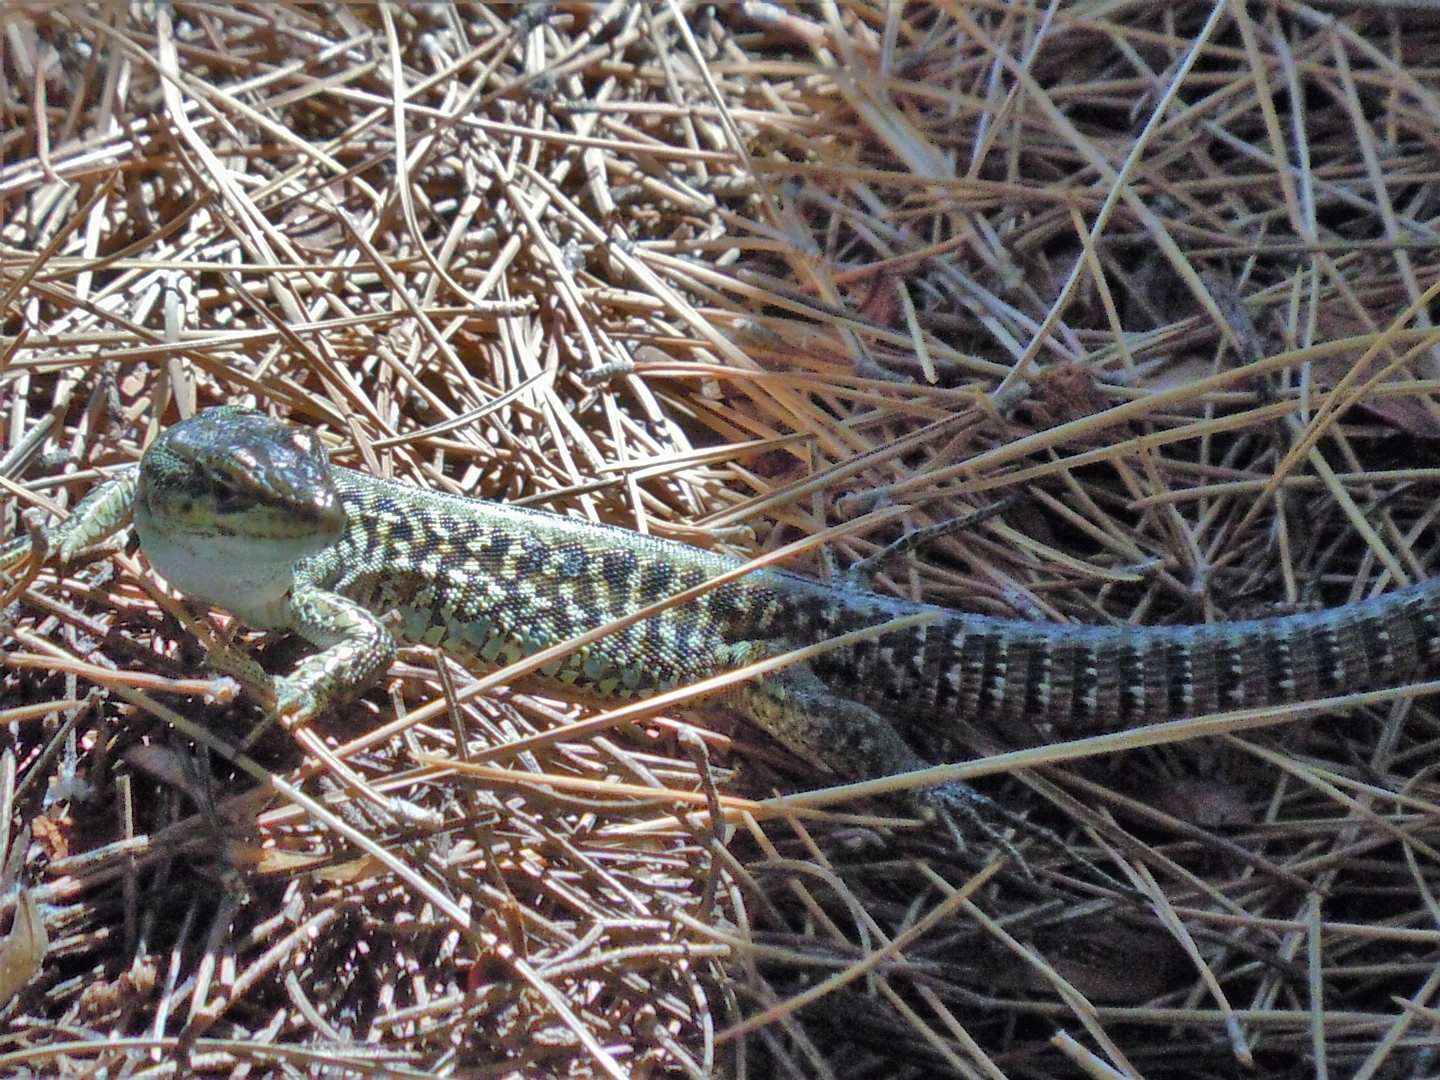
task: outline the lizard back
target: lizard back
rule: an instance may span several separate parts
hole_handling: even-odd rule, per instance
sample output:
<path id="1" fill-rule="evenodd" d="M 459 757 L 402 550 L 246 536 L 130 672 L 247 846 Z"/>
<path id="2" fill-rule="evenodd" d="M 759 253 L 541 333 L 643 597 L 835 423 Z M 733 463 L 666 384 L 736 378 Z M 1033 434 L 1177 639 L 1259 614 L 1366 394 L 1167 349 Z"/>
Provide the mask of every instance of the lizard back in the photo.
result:
<path id="1" fill-rule="evenodd" d="M 542 677 L 599 698 L 623 699 L 667 690 L 767 655 L 917 612 L 935 613 L 938 621 L 825 654 L 809 662 L 823 683 L 893 719 L 915 744 L 937 758 L 952 755 L 952 736 L 939 718 L 955 714 L 1016 741 L 1095 732 L 1229 709 L 1279 704 L 1402 683 L 1440 655 L 1440 582 L 1426 582 L 1378 598 L 1318 612 L 1230 623 L 1148 628 L 1069 626 L 973 615 L 830 585 L 787 571 L 761 570 L 616 633 L 541 672 Z M 506 664 L 736 567 L 738 559 L 553 513 L 436 493 L 334 467 L 335 482 L 352 523 L 335 546 L 297 564 L 297 578 L 338 592 L 377 612 L 398 610 L 405 638 L 439 646 L 491 667 Z"/>

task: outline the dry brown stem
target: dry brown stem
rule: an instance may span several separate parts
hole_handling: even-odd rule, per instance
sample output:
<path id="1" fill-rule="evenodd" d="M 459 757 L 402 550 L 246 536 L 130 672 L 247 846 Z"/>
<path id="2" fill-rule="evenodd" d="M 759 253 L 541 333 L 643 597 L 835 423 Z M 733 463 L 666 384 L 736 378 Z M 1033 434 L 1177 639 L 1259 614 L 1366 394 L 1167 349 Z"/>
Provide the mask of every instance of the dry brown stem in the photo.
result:
<path id="1" fill-rule="evenodd" d="M 875 587 L 984 612 L 1090 622 L 1202 621 L 1354 598 L 1435 572 L 1440 262 L 1440 30 L 1419 4 L 1034 4 L 1001 1 L 710 5 L 657 2 L 526 6 L 8 3 L 0 16 L 0 507 L 7 537 L 26 507 L 74 499 L 168 423 L 210 404 L 244 399 L 329 432 L 341 463 L 757 555 L 881 510 L 794 564 L 821 574 L 1010 494 L 1024 497 L 1003 515 L 881 564 Z M 22 883 L 50 938 L 39 974 L 8 1003 L 0 1075 L 320 1073 L 327 1063 L 352 1075 L 1159 1075 L 1433 1075 L 1438 958 L 1433 699 L 1403 695 L 1317 720 L 1167 743 L 1063 749 L 986 789 L 1065 838 L 1075 857 L 1029 848 L 1035 878 L 975 871 L 931 833 L 854 813 L 782 812 L 732 796 L 825 785 L 749 730 L 691 737 L 669 716 L 596 727 L 584 709 L 505 691 L 476 694 L 476 677 L 414 649 L 383 686 L 320 729 L 345 767 L 417 816 L 392 821 L 353 801 L 279 732 L 234 755 L 259 710 L 253 700 L 205 701 L 203 652 L 140 563 L 122 555 L 28 583 L 1 673 L 3 885 Z M 207 638 L 257 643 L 219 615 Z M 1005 748 L 1005 732 L 979 732 L 976 753 Z"/>

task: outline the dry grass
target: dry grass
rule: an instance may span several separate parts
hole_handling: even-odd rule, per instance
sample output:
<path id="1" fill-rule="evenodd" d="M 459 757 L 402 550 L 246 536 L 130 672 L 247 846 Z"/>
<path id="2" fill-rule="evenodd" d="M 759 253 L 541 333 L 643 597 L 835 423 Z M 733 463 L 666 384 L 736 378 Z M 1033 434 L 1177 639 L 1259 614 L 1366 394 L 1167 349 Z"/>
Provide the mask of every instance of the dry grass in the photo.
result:
<path id="1" fill-rule="evenodd" d="M 658 2 L 501 11 L 423 6 L 9 4 L 0 15 L 0 425 L 6 535 L 24 506 L 71 506 L 103 467 L 134 459 L 153 432 L 204 405 L 244 399 L 330 433 L 342 463 L 752 554 L 890 508 L 808 558 L 815 573 L 864 558 L 899 537 L 1019 494 L 1005 513 L 880 563 L 876 587 L 983 612 L 1091 622 L 1197 621 L 1358 598 L 1433 570 L 1440 338 L 1433 329 L 1440 186 L 1440 28 L 1408 5 L 1199 4 L 835 3 L 794 10 Z M 47 571 L 15 611 L 3 669 L 5 882 L 25 885 L 18 931 L 0 949 L 0 984 L 38 959 L 38 973 L 7 1001 L 0 1075 L 318 1074 L 326 1063 L 351 1075 L 1227 1075 L 1252 1062 L 1269 1075 L 1433 1075 L 1440 945 L 1431 763 L 1440 729 L 1431 698 L 1403 692 L 1257 732 L 1240 718 L 1126 735 L 1121 746 L 1043 747 L 985 789 L 1067 839 L 1074 857 L 1026 842 L 1033 880 L 995 862 L 976 873 L 932 832 L 854 815 L 880 803 L 777 815 L 737 796 L 824 784 L 751 731 L 696 733 L 666 716 L 572 726 L 591 713 L 482 684 L 422 649 L 409 651 L 388 682 L 315 733 L 372 788 L 417 810 L 395 821 L 354 802 L 279 733 L 235 753 L 262 710 L 209 681 L 199 641 L 218 632 L 260 645 L 217 613 L 189 629 L 136 557 L 115 553 L 59 581 Z"/>

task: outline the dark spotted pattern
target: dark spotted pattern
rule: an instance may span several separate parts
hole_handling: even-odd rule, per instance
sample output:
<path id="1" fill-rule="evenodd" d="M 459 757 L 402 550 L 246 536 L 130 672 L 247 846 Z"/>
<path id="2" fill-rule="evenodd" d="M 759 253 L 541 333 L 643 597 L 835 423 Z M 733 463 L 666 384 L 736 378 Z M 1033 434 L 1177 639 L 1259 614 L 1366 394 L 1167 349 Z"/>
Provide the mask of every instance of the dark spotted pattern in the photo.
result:
<path id="1" fill-rule="evenodd" d="M 803 645 L 919 610 L 941 611 L 943 622 L 820 656 L 810 666 L 835 694 L 876 708 L 930 754 L 953 753 L 943 716 L 954 712 L 1018 741 L 1089 733 L 1206 712 L 1291 702 L 1402 682 L 1440 653 L 1436 627 L 1439 586 L 1431 582 L 1337 610 L 1258 621 L 1191 627 L 1134 629 L 1054 626 L 928 609 L 857 590 L 834 589 L 798 575 L 763 570 L 576 653 L 553 679 L 602 698 L 643 695 L 716 674 L 742 659 Z M 339 469 L 333 471 L 352 525 L 337 546 L 302 565 L 302 577 L 374 608 L 377 580 L 404 584 L 382 591 L 386 605 L 401 609 L 405 634 L 495 665 L 527 655 L 730 569 L 736 562 L 698 549 L 538 511 L 439 495 Z"/>
<path id="2" fill-rule="evenodd" d="M 1334 610 L 1255 621 L 1175 628 L 1074 627 L 986 617 L 915 605 L 778 571 L 759 571 L 587 646 L 542 672 L 546 687 L 614 699 L 648 695 L 724 672 L 754 660 L 910 614 L 929 614 L 933 622 L 820 656 L 750 683 L 733 696 L 742 711 L 788 745 L 839 774 L 874 775 L 965 752 L 956 719 L 989 726 L 1012 742 L 1080 735 L 1179 717 L 1300 701 L 1401 683 L 1434 666 L 1440 649 L 1440 579 Z M 159 540 L 183 533 L 254 540 L 248 556 L 291 549 L 276 538 L 319 553 L 248 572 L 277 596 L 261 625 L 298 630 L 321 648 L 280 683 L 282 693 L 312 712 L 360 691 L 387 667 L 394 649 L 380 616 L 396 613 L 399 633 L 487 667 L 505 665 L 730 570 L 736 561 L 693 548 L 549 513 L 435 493 L 329 466 L 314 437 L 254 413 L 212 409 L 163 433 L 139 469 L 124 470 L 89 496 L 51 537 L 61 558 L 117 529 L 132 508 Z M 190 567 L 197 597 L 226 575 L 228 567 Z M 30 550 L 28 537 L 0 547 L 0 569 L 12 566 Z"/>

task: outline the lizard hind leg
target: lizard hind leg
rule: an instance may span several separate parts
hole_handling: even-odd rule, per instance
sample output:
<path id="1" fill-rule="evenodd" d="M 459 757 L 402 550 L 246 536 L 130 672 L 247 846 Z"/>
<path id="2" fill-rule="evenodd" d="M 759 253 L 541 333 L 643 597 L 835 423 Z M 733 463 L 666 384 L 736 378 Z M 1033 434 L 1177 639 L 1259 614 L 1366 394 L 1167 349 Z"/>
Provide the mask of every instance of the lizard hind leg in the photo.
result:
<path id="1" fill-rule="evenodd" d="M 805 664 L 797 664 L 743 685 L 739 692 L 739 708 L 747 718 L 810 763 L 848 780 L 869 779 L 927 768 L 932 764 L 914 751 L 887 720 L 870 707 L 835 693 Z M 1023 867 L 1025 863 L 1006 835 L 1009 830 L 1024 827 L 1019 818 L 966 784 L 957 781 L 915 790 L 907 796 L 914 810 L 926 820 L 941 823 L 959 850 L 971 850 L 965 834 L 979 834 Z"/>
<path id="2" fill-rule="evenodd" d="M 907 744 L 894 726 L 872 708 L 833 692 L 806 664 L 799 663 L 741 685 L 735 703 L 743 715 L 806 761 L 845 780 L 860 780 L 920 770 L 933 765 Z M 951 781 L 911 790 L 903 795 L 912 813 L 940 827 L 967 863 L 978 864 L 998 854 L 1008 857 L 1027 879 L 1034 879 L 1034 872 L 1011 838 L 1023 836 L 1067 859 L 1076 859 L 1075 851 L 1056 834 L 1004 806 L 962 781 Z M 1115 886 L 1114 879 L 1083 858 L 1079 861 L 1108 886 Z"/>
<path id="3" fill-rule="evenodd" d="M 929 765 L 902 738 L 894 726 L 868 706 L 833 692 L 805 663 L 798 663 L 745 683 L 738 692 L 738 707 L 748 719 L 813 765 L 846 779 L 866 779 L 924 768 Z"/>

